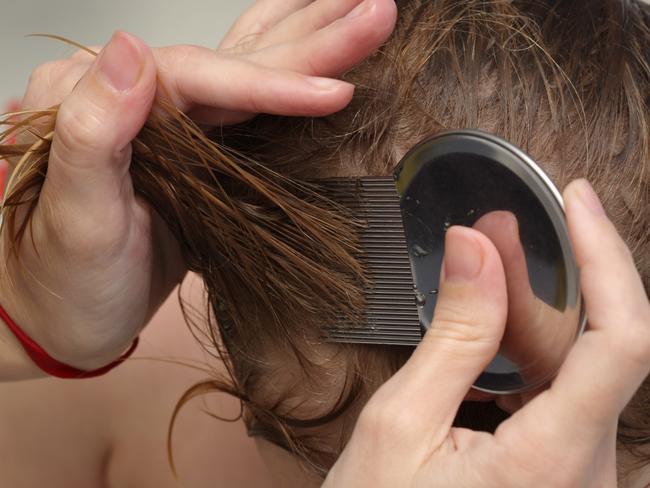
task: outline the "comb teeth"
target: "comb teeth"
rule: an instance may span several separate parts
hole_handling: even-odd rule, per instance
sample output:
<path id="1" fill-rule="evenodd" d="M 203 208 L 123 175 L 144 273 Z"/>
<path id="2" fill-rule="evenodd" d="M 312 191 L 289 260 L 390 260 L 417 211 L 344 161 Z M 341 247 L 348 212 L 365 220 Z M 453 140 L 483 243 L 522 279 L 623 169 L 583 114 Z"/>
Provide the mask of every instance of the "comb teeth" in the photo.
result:
<path id="1" fill-rule="evenodd" d="M 343 320 L 334 326 L 324 329 L 328 340 L 334 342 L 397 345 L 417 345 L 421 339 L 421 330 L 407 246 L 404 234 L 400 204 L 393 177 L 364 177 L 360 178 L 337 178 L 318 181 L 326 196 L 349 209 L 354 216 L 366 224 L 360 235 L 360 242 L 363 252 L 360 258 L 366 269 L 370 284 L 365 290 L 366 306 L 361 324 Z"/>

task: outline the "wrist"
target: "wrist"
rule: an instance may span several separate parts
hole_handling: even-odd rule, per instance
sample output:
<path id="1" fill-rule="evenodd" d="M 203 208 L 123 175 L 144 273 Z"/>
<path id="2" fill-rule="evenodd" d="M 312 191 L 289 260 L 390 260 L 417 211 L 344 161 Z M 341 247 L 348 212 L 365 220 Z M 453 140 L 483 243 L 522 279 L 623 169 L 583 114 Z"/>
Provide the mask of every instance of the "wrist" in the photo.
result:
<path id="1" fill-rule="evenodd" d="M 66 310 L 57 309 L 56 303 L 64 300 L 38 283 L 28 283 L 29 273 L 16 273 L 18 265 L 3 257 L 0 272 L 0 304 L 7 315 L 1 319 L 0 326 L 3 330 L 2 337 L 14 336 L 18 341 L 12 340 L 8 342 L 14 353 L 20 353 L 22 349 L 29 356 L 30 347 L 26 345 L 26 341 L 42 351 L 41 355 L 50 358 L 54 361 L 81 371 L 94 371 L 109 364 L 130 348 L 133 343 L 134 338 L 101 337 L 96 334 L 89 334 L 88 324 L 83 324 Z M 45 291 L 46 298 L 37 291 Z"/>
<path id="2" fill-rule="evenodd" d="M 103 375 L 120 364 L 131 355 L 137 346 L 138 342 L 137 337 L 127 352 L 116 360 L 102 367 L 89 370 L 80 369 L 61 362 L 55 359 L 49 354 L 17 325 L 2 306 L 0 306 L 0 318 L 5 322 L 7 329 L 11 332 L 26 355 L 32 361 L 23 368 L 21 368 L 23 375 L 27 369 L 33 372 L 39 370 L 41 374 L 44 373 L 54 377 L 70 379 L 78 379 L 89 378 Z"/>

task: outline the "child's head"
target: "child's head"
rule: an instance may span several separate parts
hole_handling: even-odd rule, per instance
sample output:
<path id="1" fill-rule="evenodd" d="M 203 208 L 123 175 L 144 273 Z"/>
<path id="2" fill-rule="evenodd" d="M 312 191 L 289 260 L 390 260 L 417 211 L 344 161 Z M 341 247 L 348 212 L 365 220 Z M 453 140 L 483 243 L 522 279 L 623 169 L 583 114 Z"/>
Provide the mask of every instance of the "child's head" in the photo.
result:
<path id="1" fill-rule="evenodd" d="M 318 471 L 326 470 L 340 453 L 366 399 L 403 364 L 410 352 L 408 348 L 330 344 L 323 342 L 321 326 L 340 312 L 353 315 L 363 305 L 359 292 L 362 266 L 355 257 L 354 224 L 307 187 L 285 177 L 308 180 L 320 177 L 390 174 L 404 152 L 421 140 L 444 129 L 476 128 L 491 132 L 521 147 L 537 160 L 561 189 L 571 178 L 586 177 L 593 183 L 610 215 L 632 250 L 646 286 L 650 286 L 650 9 L 631 0 L 397 0 L 399 19 L 394 33 L 382 50 L 345 76 L 358 86 L 350 107 L 330 117 L 314 119 L 261 116 L 240 126 L 219 129 L 215 143 L 171 108 L 172 120 L 154 116 L 133 145 L 132 178 L 136 192 L 148 199 L 179 240 L 188 269 L 203 275 L 209 299 L 209 314 L 218 324 L 207 335 L 222 355 L 233 377 L 227 381 L 210 380 L 187 393 L 180 403 L 211 388 L 230 392 L 242 398 L 250 431 L 288 448 Z M 19 239 L 29 220 L 17 221 L 16 210 L 26 201 L 29 216 L 46 172 L 48 148 L 44 143 L 28 155 L 6 209 L 7 230 Z M 647 443 L 650 438 L 650 416 L 643 410 L 650 397 L 643 387 L 622 426 L 620 441 L 628 445 Z M 28 117 L 24 125 L 45 116 L 53 126 L 52 110 Z M 0 147 L 0 155 L 16 155 L 26 148 Z M 494 417 L 488 406 L 480 411 Z"/>
<path id="2" fill-rule="evenodd" d="M 345 76 L 358 86 L 351 106 L 339 113 L 319 120 L 263 116 L 225 133 L 224 141 L 281 172 L 304 178 L 390 174 L 402 155 L 417 142 L 444 129 L 479 128 L 498 135 L 524 149 L 537 160 L 560 188 L 576 177 L 586 177 L 595 185 L 609 214 L 632 249 L 646 286 L 650 290 L 650 19 L 646 5 L 620 0 L 513 1 L 397 0 L 399 15 L 396 31 L 381 51 Z M 289 345 L 266 335 L 254 360 L 231 356 L 250 402 L 249 419 L 254 431 L 301 453 L 317 466 L 326 467 L 340 450 L 364 398 L 399 367 L 409 350 L 383 347 L 327 345 L 318 342 L 318 331 L 303 323 L 288 323 L 284 327 L 295 340 Z M 264 324 L 249 324 L 263 335 Z"/>

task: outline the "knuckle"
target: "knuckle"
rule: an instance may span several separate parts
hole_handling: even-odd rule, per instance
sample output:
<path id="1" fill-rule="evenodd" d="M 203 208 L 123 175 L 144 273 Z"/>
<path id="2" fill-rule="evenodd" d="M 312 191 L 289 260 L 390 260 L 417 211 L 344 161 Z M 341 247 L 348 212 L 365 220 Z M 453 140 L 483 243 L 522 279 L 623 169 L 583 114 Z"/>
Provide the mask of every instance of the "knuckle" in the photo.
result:
<path id="1" fill-rule="evenodd" d="M 236 41 L 236 43 L 231 46 L 221 50 L 223 53 L 233 55 L 245 55 L 253 52 L 255 49 L 262 34 L 249 34 Z"/>
<path id="2" fill-rule="evenodd" d="M 270 29 L 269 24 L 262 22 L 256 22 L 256 23 L 247 34 L 241 36 L 237 41 L 233 47 L 235 54 L 243 54 L 251 52 L 258 48 L 258 45 L 263 36 L 263 33 Z"/>
<path id="3" fill-rule="evenodd" d="M 182 45 L 174 46 L 173 54 L 183 60 L 190 60 L 196 55 L 198 51 L 203 50 L 200 47 L 188 44 Z"/>
<path id="4" fill-rule="evenodd" d="M 249 24 L 249 28 L 247 29 L 248 33 L 241 38 L 239 42 L 247 40 L 251 36 L 258 36 L 263 33 L 269 30 L 273 26 L 269 22 L 260 18 L 256 18 Z"/>
<path id="5" fill-rule="evenodd" d="M 467 323 L 463 322 L 447 321 L 437 321 L 427 333 L 437 338 L 437 340 L 444 340 L 449 342 L 466 343 L 474 343 L 483 341 L 485 338 L 484 334 L 479 333 L 476 329 Z"/>
<path id="6" fill-rule="evenodd" d="M 471 307 L 458 304 L 445 303 L 441 301 L 438 305 L 431 327 L 426 333 L 420 346 L 422 348 L 434 348 L 443 350 L 450 354 L 469 358 L 496 353 L 501 340 L 504 322 L 502 323 L 486 315 L 480 316 Z"/>
<path id="7" fill-rule="evenodd" d="M 27 109 L 36 109 L 49 107 L 60 103 L 70 91 L 70 84 L 68 80 L 73 63 L 68 60 L 60 60 L 46 63 L 36 68 L 30 75 L 27 89 L 23 99 L 23 106 Z"/>
<path id="8" fill-rule="evenodd" d="M 43 80 L 49 80 L 51 72 L 54 68 L 54 65 L 58 62 L 54 61 L 51 61 L 38 66 L 30 74 L 28 82 L 28 86 L 39 84 L 43 82 Z"/>
<path id="9" fill-rule="evenodd" d="M 431 329 L 436 335 L 460 342 L 479 342 L 491 339 L 498 339 L 496 332 L 491 325 L 491 320 L 487 317 L 478 317 L 471 307 L 455 303 L 441 301 L 436 311 Z"/>
<path id="10" fill-rule="evenodd" d="M 454 299 L 449 300 L 442 296 L 436 305 L 434 320 L 439 321 L 448 321 L 453 323 L 457 322 L 468 323 L 473 323 L 475 320 L 475 315 L 472 310 L 472 307 L 470 306 L 462 300 Z"/>
<path id="11" fill-rule="evenodd" d="M 156 52 L 156 56 L 158 64 L 159 70 L 163 72 L 168 72 L 174 69 L 185 68 L 190 69 L 198 54 L 206 49 L 202 47 L 186 44 L 169 47 L 159 48 Z"/>
<path id="12" fill-rule="evenodd" d="M 273 17 L 273 13 L 277 6 L 272 2 L 262 0 L 257 2 L 256 8 L 258 9 L 249 11 L 241 17 L 239 33 L 240 31 L 240 37 L 244 37 L 248 34 L 260 34 L 269 30 L 275 23 L 269 19 Z"/>
<path id="13" fill-rule="evenodd" d="M 69 69 L 70 65 L 69 60 L 56 60 L 54 61 L 50 61 L 43 64 L 34 69 L 30 75 L 28 85 L 35 84 L 42 86 L 51 84 Z"/>
<path id="14" fill-rule="evenodd" d="M 36 67 L 30 74 L 26 91 L 23 100 L 32 101 L 28 103 L 28 108 L 38 108 L 42 106 L 41 100 L 47 95 L 50 89 L 54 75 L 60 70 L 59 63 L 58 61 L 51 61 Z"/>
<path id="15" fill-rule="evenodd" d="M 462 324 L 466 330 L 459 330 L 459 328 L 443 327 L 432 327 L 426 334 L 420 347 L 424 349 L 438 349 L 440 353 L 444 352 L 450 357 L 455 357 L 470 360 L 480 356 L 491 356 L 497 353 L 499 343 L 498 339 L 475 333 L 468 328 L 466 324 Z"/>
<path id="16" fill-rule="evenodd" d="M 184 81 L 188 78 L 182 74 L 196 71 L 196 65 L 204 62 L 206 49 L 198 46 L 188 45 L 175 45 L 175 46 L 159 48 L 155 50 L 154 54 L 158 71 L 159 77 L 167 87 L 166 94 L 171 96 L 175 104 L 182 106 L 188 102 L 181 88 Z"/>

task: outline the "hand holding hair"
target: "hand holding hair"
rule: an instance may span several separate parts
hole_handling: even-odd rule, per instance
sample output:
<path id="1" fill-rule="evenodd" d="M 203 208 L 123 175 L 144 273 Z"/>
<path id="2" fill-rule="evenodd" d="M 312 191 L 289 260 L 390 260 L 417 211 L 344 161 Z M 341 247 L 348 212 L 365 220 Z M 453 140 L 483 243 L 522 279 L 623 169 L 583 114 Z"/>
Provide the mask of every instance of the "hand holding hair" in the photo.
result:
<path id="1" fill-rule="evenodd" d="M 630 253 L 605 214 L 593 190 L 584 180 L 571 183 L 564 192 L 569 228 L 581 273 L 581 282 L 589 319 L 589 329 L 580 337 L 549 388 L 533 398 L 492 434 L 451 427 L 454 416 L 469 387 L 496 352 L 503 332 L 506 307 L 506 287 L 500 258 L 493 244 L 475 229 L 453 228 L 448 231 L 443 275 L 434 322 L 408 363 L 375 393 L 360 415 L 351 440 L 329 474 L 324 486 L 366 487 L 427 486 L 499 487 L 550 486 L 562 488 L 616 486 L 616 433 L 618 416 L 650 370 L 650 306 Z"/>
<path id="2" fill-rule="evenodd" d="M 134 36 L 118 31 L 95 59 L 83 51 L 66 60 L 45 64 L 33 72 L 24 100 L 23 110 L 45 109 L 60 104 L 53 133 L 46 175 L 17 256 L 10 253 L 10 236 L 4 231 L 1 254 L 8 265 L 0 285 L 0 296 L 11 317 L 55 359 L 81 369 L 94 369 L 107 363 L 125 351 L 165 298 L 184 276 L 185 268 L 179 248 L 170 231 L 134 188 L 130 170 L 133 140 L 145 124 L 157 96 L 168 100 L 203 124 L 237 123 L 258 113 L 310 116 L 326 115 L 346 107 L 352 97 L 353 85 L 330 78 L 338 75 L 374 51 L 390 34 L 396 17 L 393 0 L 350 0 L 343 2 L 311 2 L 267 0 L 254 5 L 231 30 L 219 51 L 193 46 L 176 46 L 152 50 Z M 0 326 L 0 380 L 42 375 L 28 360 L 13 337 Z M 17 212 L 18 228 L 25 209 L 26 205 Z"/>

